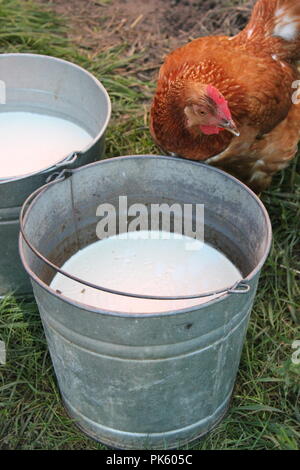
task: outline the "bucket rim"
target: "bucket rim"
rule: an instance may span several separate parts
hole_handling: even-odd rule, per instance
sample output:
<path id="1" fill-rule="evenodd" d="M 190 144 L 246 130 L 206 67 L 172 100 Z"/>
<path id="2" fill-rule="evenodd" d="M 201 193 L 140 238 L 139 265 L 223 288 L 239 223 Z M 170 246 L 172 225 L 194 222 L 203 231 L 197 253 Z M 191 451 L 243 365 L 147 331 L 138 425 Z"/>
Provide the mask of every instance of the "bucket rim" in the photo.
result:
<path id="1" fill-rule="evenodd" d="M 271 249 L 272 241 L 272 227 L 269 215 L 264 205 L 255 193 L 243 183 L 236 178 L 220 169 L 211 166 L 205 163 L 171 156 L 151 154 L 139 154 L 135 155 L 130 155 L 114 157 L 94 162 L 76 169 L 72 170 L 72 174 L 79 172 L 94 166 L 108 164 L 116 161 L 146 158 L 151 158 L 154 160 L 172 160 L 178 163 L 179 161 L 184 164 L 205 167 L 208 171 L 212 171 L 230 179 L 248 193 L 248 194 L 256 203 L 259 207 L 265 219 L 267 232 L 267 245 L 263 255 L 260 261 L 254 269 L 244 278 L 240 281 L 251 283 L 260 272 L 268 257 Z M 80 302 L 58 293 L 38 277 L 28 266 L 23 250 L 23 245 L 24 241 L 21 232 L 19 238 L 19 250 L 22 263 L 31 279 L 50 294 L 55 296 L 56 298 L 77 308 L 99 314 L 128 318 L 132 317 L 137 318 L 146 318 L 167 316 L 171 316 L 201 310 L 216 303 L 227 299 L 232 293 L 228 292 L 202 304 L 184 308 L 150 313 L 141 313 L 117 312 L 94 307 Z M 49 187 L 47 184 L 31 202 L 24 217 L 24 226 L 30 209 L 45 193 Z"/>
<path id="2" fill-rule="evenodd" d="M 75 150 L 71 153 L 53 162 L 50 166 L 22 175 L 14 177 L 2 178 L 0 176 L 0 184 L 10 183 L 27 179 L 36 175 L 46 173 L 51 171 L 51 169 L 57 165 L 67 162 L 71 155 L 78 154 L 80 159 L 80 155 L 89 151 L 104 135 L 111 119 L 112 109 L 112 105 L 110 97 L 107 90 L 98 78 L 97 78 L 90 72 L 79 65 L 64 59 L 44 54 L 26 53 L 4 53 L 0 54 L 0 58 L 13 57 L 23 57 L 43 59 L 47 59 L 56 62 L 63 63 L 75 69 L 79 70 L 92 80 L 103 94 L 105 98 L 107 106 L 107 114 L 103 125 L 94 139 L 91 135 L 91 141 L 83 148 L 79 150 Z"/>

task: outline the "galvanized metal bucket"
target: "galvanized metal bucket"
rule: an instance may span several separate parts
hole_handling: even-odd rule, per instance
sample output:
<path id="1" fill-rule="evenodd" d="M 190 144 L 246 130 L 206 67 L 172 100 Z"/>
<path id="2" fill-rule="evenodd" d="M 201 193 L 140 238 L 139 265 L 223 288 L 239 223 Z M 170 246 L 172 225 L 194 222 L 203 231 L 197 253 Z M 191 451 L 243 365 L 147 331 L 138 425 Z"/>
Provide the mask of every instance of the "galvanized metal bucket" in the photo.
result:
<path id="1" fill-rule="evenodd" d="M 104 134 L 110 119 L 111 109 L 110 99 L 105 89 L 99 81 L 89 73 L 80 67 L 63 60 L 46 56 L 30 54 L 1 54 L 0 59 L 0 80 L 5 83 L 6 91 L 6 104 L 0 104 L 0 111 L 26 111 L 37 112 L 71 120 L 81 126 L 91 134 L 91 141 L 87 147 L 82 149 L 74 148 L 74 153 L 57 162 L 54 166 L 32 174 L 12 179 L 0 179 L 0 297 L 12 292 L 19 294 L 32 293 L 31 285 L 27 275 L 21 264 L 18 251 L 19 215 L 21 206 L 29 195 L 39 187 L 43 186 L 49 178 L 63 168 L 75 168 L 92 162 L 100 158 L 104 150 Z"/>
<path id="2" fill-rule="evenodd" d="M 131 156 L 102 161 L 63 175 L 29 199 L 23 208 L 20 250 L 22 261 L 31 278 L 59 386 L 66 409 L 81 429 L 90 436 L 110 446 L 123 449 L 165 449 L 179 447 L 205 434 L 222 419 L 229 405 L 235 381 L 248 322 L 256 291 L 261 269 L 269 252 L 271 240 L 271 225 L 265 208 L 256 196 L 240 182 L 223 172 L 209 166 L 176 158 L 152 156 Z M 120 194 L 128 197 L 128 206 L 134 203 L 205 204 L 206 240 L 223 251 L 240 269 L 244 277 L 239 287 L 226 289 L 218 299 L 188 309 L 150 314 L 132 314 L 107 311 L 104 305 L 97 309 L 75 302 L 50 288 L 49 284 L 63 263 L 79 250 L 96 240 L 97 208 L 101 203 L 110 203 L 117 207 Z"/>

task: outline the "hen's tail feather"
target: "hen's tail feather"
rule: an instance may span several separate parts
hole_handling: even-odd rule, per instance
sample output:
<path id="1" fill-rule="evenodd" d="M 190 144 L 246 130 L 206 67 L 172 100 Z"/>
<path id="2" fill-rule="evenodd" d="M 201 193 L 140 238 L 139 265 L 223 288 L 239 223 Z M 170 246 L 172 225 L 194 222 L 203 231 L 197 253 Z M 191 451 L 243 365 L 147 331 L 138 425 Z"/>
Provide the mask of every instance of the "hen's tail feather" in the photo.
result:
<path id="1" fill-rule="evenodd" d="M 240 41 L 250 43 L 254 41 L 259 41 L 262 47 L 265 46 L 271 54 L 277 54 L 281 59 L 292 60 L 300 60 L 300 0 L 258 0 L 253 10 L 251 18 L 247 26 L 238 36 Z"/>

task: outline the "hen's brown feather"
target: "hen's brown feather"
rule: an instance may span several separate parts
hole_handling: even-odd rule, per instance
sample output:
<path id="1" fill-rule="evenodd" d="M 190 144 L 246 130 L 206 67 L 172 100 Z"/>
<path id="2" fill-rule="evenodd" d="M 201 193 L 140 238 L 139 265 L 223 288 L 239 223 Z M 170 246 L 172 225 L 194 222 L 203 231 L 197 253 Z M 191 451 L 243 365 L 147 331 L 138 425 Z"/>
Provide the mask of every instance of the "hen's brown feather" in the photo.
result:
<path id="1" fill-rule="evenodd" d="M 292 86 L 294 81 L 300 78 L 295 59 L 300 59 L 300 6 L 296 0 L 260 0 L 255 8 L 252 19 L 246 29 L 236 37 L 230 38 L 224 36 L 200 38 L 171 53 L 160 70 L 157 89 L 151 112 L 151 132 L 157 143 L 165 150 L 193 160 L 205 160 L 239 177 L 255 190 L 260 191 L 270 183 L 272 174 L 284 167 L 295 154 L 300 136 L 300 106 L 292 103 L 292 95 L 296 92 Z M 227 131 L 208 136 L 201 133 L 197 127 L 191 130 L 187 129 L 184 111 L 187 87 L 193 82 L 215 86 L 223 94 L 229 105 L 233 118 L 241 132 L 240 137 L 235 137 Z M 283 12 L 285 7 L 289 7 L 289 15 L 295 14 L 299 25 L 299 40 L 289 41 L 266 33 L 275 30 L 275 23 Z M 292 32 L 284 30 L 285 34 Z"/>
<path id="2" fill-rule="evenodd" d="M 269 133 L 260 139 L 256 139 L 254 130 L 246 127 L 242 129 L 241 136 L 233 141 L 231 145 L 222 153 L 208 160 L 207 163 L 217 167 L 235 176 L 243 181 L 255 191 L 260 192 L 267 188 L 271 182 L 273 175 L 279 171 L 284 169 L 294 157 L 298 149 L 298 143 L 300 139 L 300 104 L 291 107 L 287 117 Z"/>

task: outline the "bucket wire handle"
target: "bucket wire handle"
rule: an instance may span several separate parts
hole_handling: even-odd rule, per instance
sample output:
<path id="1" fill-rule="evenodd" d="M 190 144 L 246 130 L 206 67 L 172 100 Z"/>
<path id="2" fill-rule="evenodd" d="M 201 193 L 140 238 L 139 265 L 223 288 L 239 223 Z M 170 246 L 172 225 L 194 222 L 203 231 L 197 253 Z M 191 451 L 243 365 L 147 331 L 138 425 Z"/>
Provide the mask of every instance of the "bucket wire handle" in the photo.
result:
<path id="1" fill-rule="evenodd" d="M 72 170 L 65 169 L 60 172 L 53 173 L 46 179 L 46 184 L 39 188 L 35 191 L 27 198 L 22 207 L 20 213 L 20 230 L 23 237 L 27 244 L 31 249 L 31 245 L 24 234 L 24 228 L 23 230 L 25 216 L 26 216 L 28 206 L 32 203 L 37 196 L 49 187 L 59 182 L 64 180 L 72 174 Z"/>
<path id="2" fill-rule="evenodd" d="M 248 284 L 244 281 L 240 281 L 237 285 L 230 289 L 228 289 L 228 293 L 237 294 L 245 294 L 249 292 L 250 290 L 250 285 Z"/>
<path id="3" fill-rule="evenodd" d="M 45 171 L 46 174 L 52 173 L 54 171 L 60 169 L 66 169 L 72 166 L 77 160 L 80 157 L 81 153 L 82 152 L 73 152 L 61 162 L 56 164 L 50 168 Z"/>
<path id="4" fill-rule="evenodd" d="M 53 185 L 64 180 L 72 175 L 72 170 L 65 169 L 60 173 L 51 175 L 51 178 L 56 178 L 31 194 L 24 203 L 20 215 L 20 232 L 23 239 L 32 252 L 43 262 L 57 273 L 58 273 L 74 281 L 91 288 L 112 294 L 127 297 L 151 300 L 189 300 L 208 297 L 216 295 L 233 294 L 247 294 L 250 290 L 250 285 L 245 280 L 241 280 L 235 283 L 232 287 L 204 293 L 192 295 L 178 296 L 160 296 L 136 294 L 116 290 L 97 285 L 81 279 L 70 274 L 57 266 L 40 253 L 31 243 L 26 236 L 24 228 L 24 222 L 29 205 L 31 204 L 38 195 Z"/>

